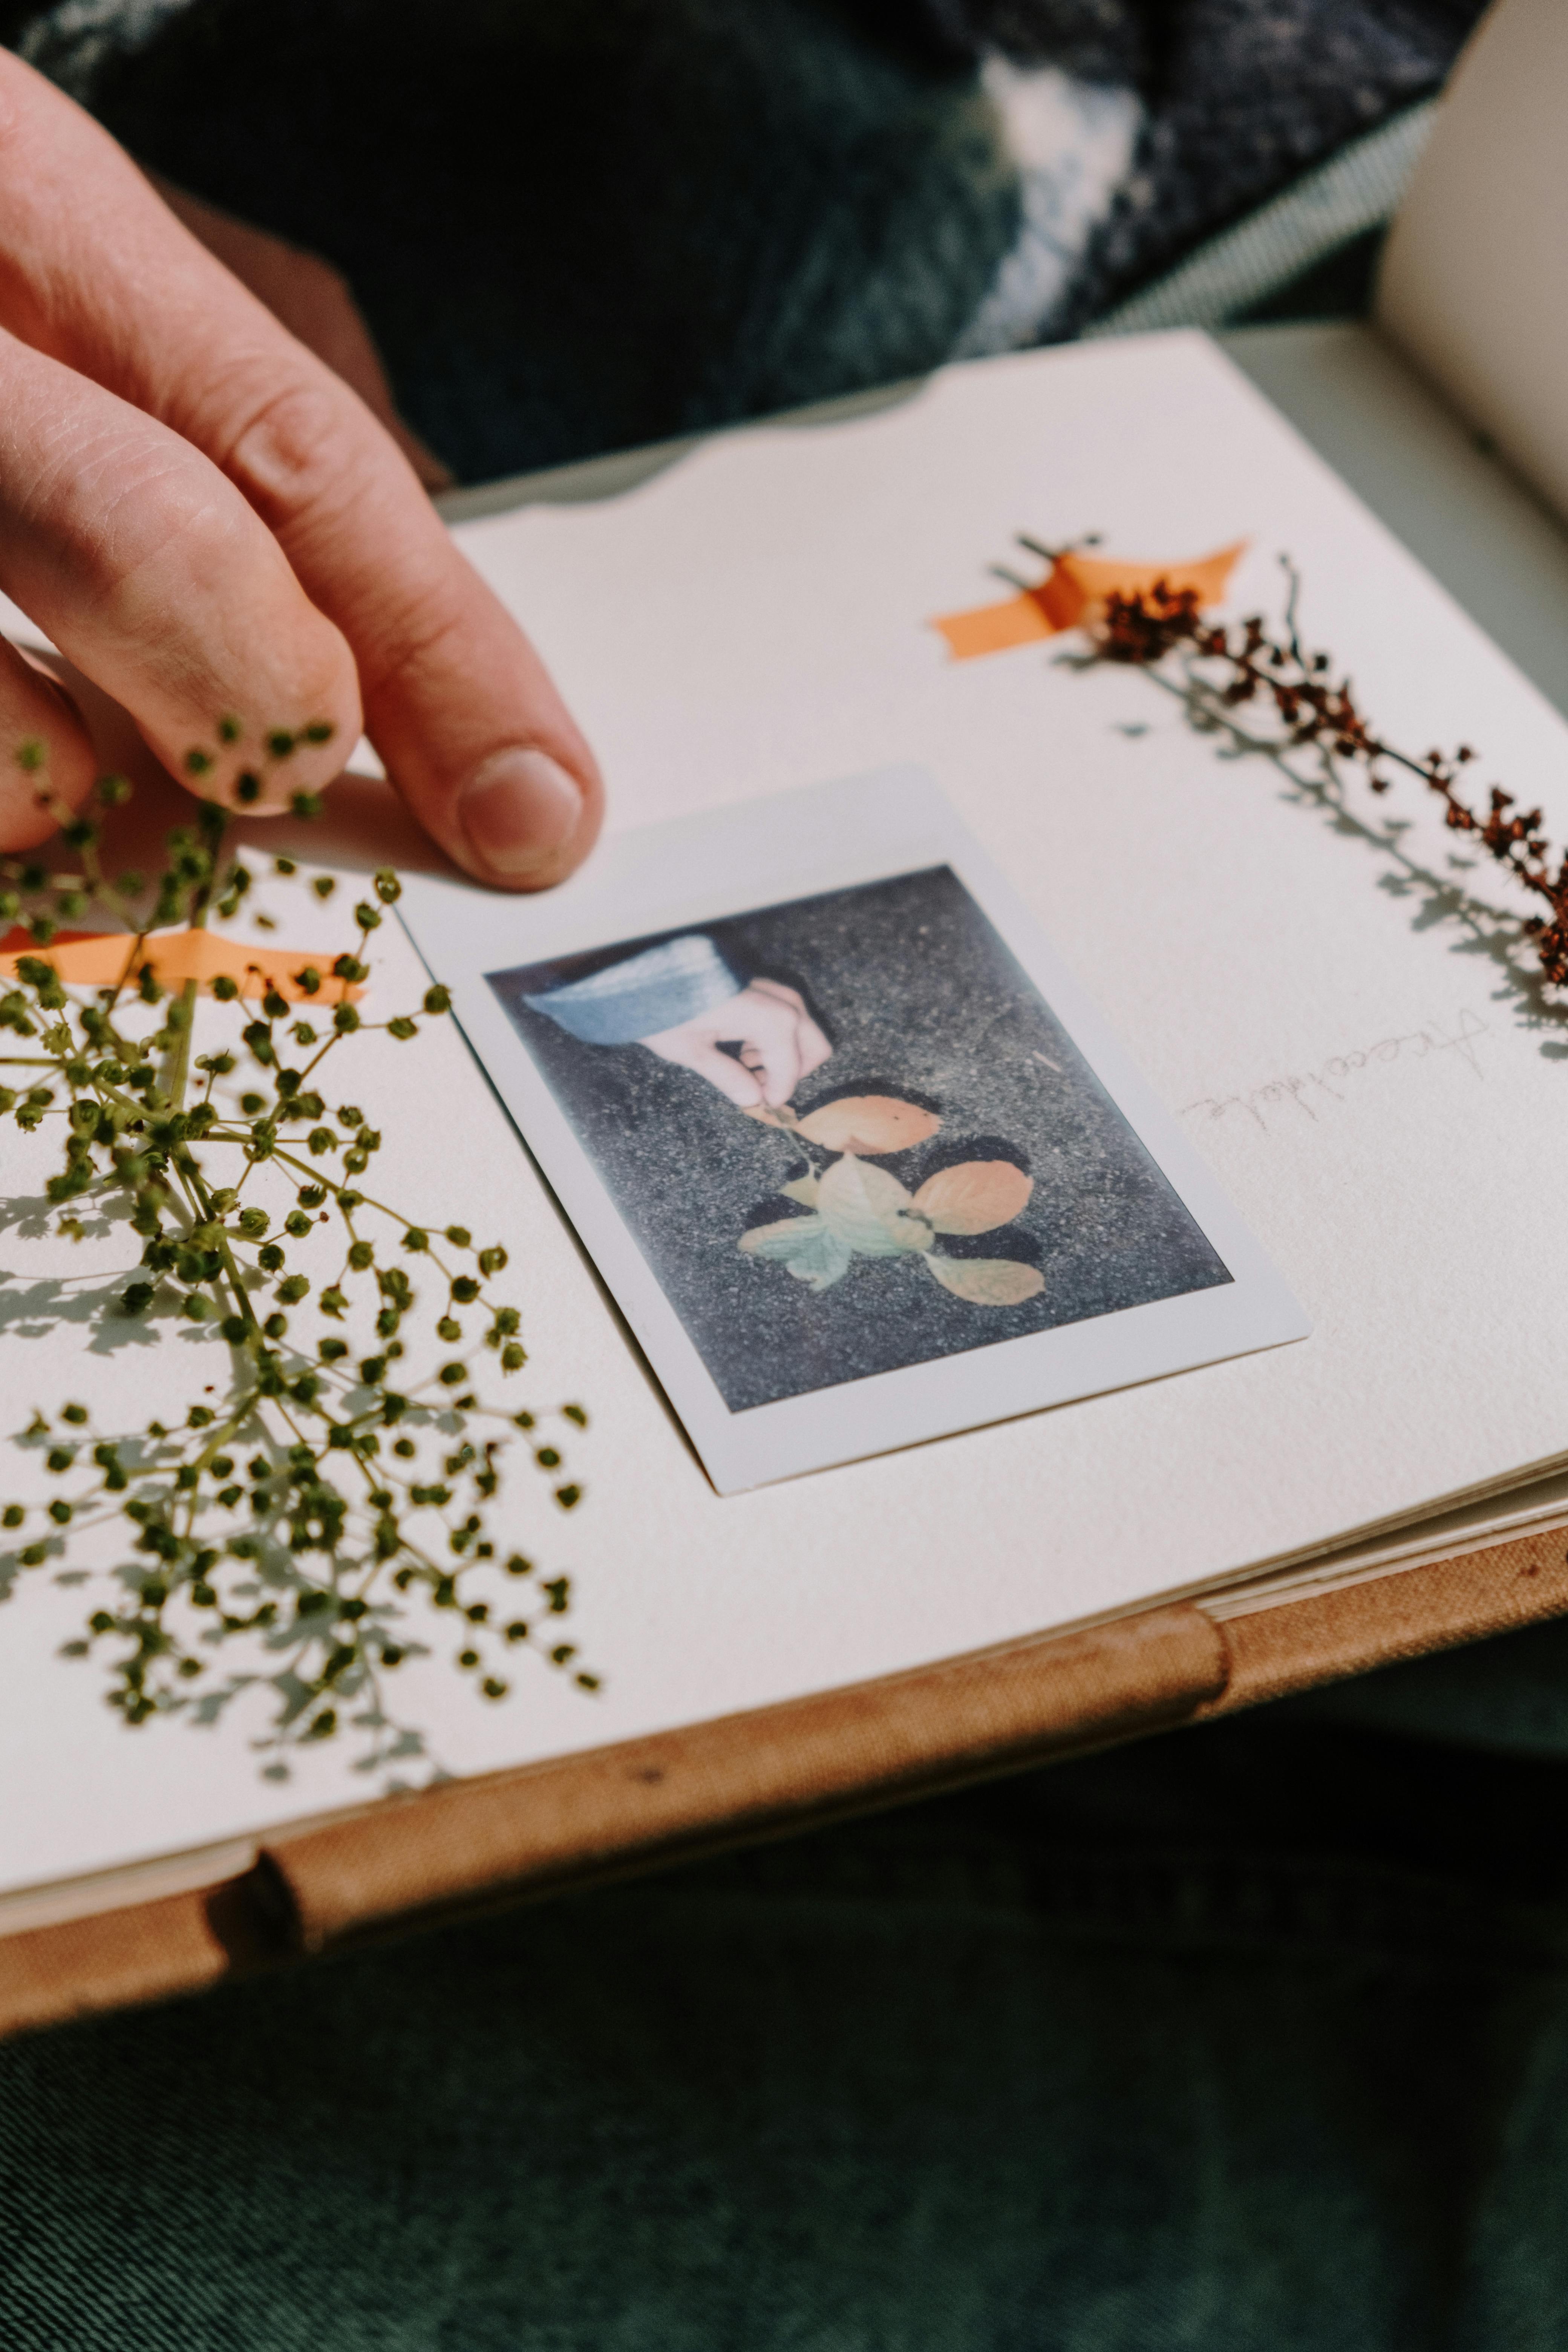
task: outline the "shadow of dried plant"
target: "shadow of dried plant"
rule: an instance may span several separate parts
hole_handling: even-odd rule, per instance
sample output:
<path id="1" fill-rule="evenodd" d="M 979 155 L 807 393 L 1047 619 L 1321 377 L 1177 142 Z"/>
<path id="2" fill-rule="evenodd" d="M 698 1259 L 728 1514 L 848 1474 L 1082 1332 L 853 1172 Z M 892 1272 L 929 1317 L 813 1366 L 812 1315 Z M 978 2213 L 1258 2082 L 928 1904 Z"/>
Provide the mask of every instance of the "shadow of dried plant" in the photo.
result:
<path id="1" fill-rule="evenodd" d="M 1088 639 L 1058 661 L 1070 671 L 1117 666 L 1140 669 L 1178 703 L 1192 731 L 1215 738 L 1222 759 L 1266 758 L 1287 781 L 1291 797 L 1318 810 L 1336 831 L 1357 840 L 1386 862 L 1379 885 L 1394 898 L 1417 898 L 1416 932 L 1451 925 L 1463 934 L 1455 951 L 1487 958 L 1501 977 L 1492 1001 L 1512 1004 L 1521 1027 L 1557 1032 L 1541 1049 L 1552 1060 L 1568 1053 L 1568 854 L 1553 849 L 1543 828 L 1545 813 L 1494 782 L 1478 796 L 1470 773 L 1479 754 L 1469 743 L 1414 756 L 1376 731 L 1348 674 L 1301 635 L 1302 578 L 1289 555 L 1277 559 L 1287 587 L 1283 613 L 1277 624 L 1257 612 L 1234 624 L 1216 619 L 1205 608 L 1222 592 L 1174 577 L 1121 590 L 1112 583 L 1081 621 Z M 1441 803 L 1446 828 L 1479 856 L 1448 855 L 1447 874 L 1436 872 L 1403 846 L 1412 823 L 1400 816 L 1375 824 L 1351 804 L 1345 791 L 1346 772 L 1358 773 L 1366 791 L 1380 799 L 1398 782 L 1415 784 Z M 1528 912 L 1499 907 L 1462 878 L 1488 862 L 1521 894 Z M 1057 566 L 1058 555 L 1023 533 L 1017 543 Z M 1124 721 L 1116 731 L 1134 740 L 1147 730 Z M 1264 711 L 1266 733 L 1249 718 Z"/>

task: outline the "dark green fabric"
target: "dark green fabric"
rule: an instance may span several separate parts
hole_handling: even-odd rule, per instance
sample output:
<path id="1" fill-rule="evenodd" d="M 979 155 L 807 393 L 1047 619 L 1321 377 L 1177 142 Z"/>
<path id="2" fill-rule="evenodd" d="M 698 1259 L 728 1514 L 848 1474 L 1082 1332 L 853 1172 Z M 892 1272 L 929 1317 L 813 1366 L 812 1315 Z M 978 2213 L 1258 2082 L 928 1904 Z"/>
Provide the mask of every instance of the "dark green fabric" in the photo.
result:
<path id="1" fill-rule="evenodd" d="M 922 372 L 945 359 L 1016 236 L 1019 191 L 972 63 L 867 25 L 845 0 L 205 0 L 105 82 L 96 110 L 134 153 L 206 198 L 318 251 L 344 269 L 368 318 L 409 421 L 465 478 L 479 478 L 656 439 Z"/>
<path id="2" fill-rule="evenodd" d="M 1134 82 L 1146 115 L 1133 167 L 1058 297 L 1017 332 L 1057 339 L 1085 324 L 1355 135 L 1438 88 L 1479 0 L 191 0 L 142 46 L 109 47 L 87 77 L 94 110 L 133 152 L 197 194 L 328 256 L 353 286 L 408 421 L 464 479 L 483 479 L 682 434 L 921 373 L 949 357 L 1015 244 L 1022 216 L 1019 171 L 967 37 Z M 68 78 L 83 35 L 67 9 L 49 56 Z M 1069 181 L 1075 164 L 1069 127 L 1059 164 Z"/>
<path id="3" fill-rule="evenodd" d="M 1568 2340 L 1568 1768 L 1311 1724 L 1279 1709 L 611 1891 L 16 2045 L 0 2053 L 0 2339 L 13 2352 L 1543 2352 Z"/>

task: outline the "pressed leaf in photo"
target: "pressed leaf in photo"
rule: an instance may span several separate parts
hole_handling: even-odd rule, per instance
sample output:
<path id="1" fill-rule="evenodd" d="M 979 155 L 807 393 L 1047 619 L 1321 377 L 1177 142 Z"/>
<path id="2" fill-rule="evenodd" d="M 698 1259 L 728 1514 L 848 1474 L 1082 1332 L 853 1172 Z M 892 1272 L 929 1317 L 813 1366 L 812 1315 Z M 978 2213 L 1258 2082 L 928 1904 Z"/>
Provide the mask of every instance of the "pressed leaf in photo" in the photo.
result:
<path id="1" fill-rule="evenodd" d="M 791 1275 L 818 1291 L 826 1290 L 847 1271 L 854 1253 L 823 1216 L 814 1214 L 805 1217 L 793 1217 L 751 1230 L 743 1236 L 740 1246 L 748 1254 L 784 1265 Z"/>
<path id="2" fill-rule="evenodd" d="M 990 1307 L 1020 1305 L 1038 1295 L 1045 1288 L 1045 1278 L 1039 1269 L 1013 1260 L 980 1260 L 950 1258 L 932 1253 L 924 1261 L 932 1276 L 946 1289 L 971 1304 Z"/>
<path id="3" fill-rule="evenodd" d="M 894 1255 L 930 1245 L 930 1229 L 910 1220 L 911 1195 L 886 1171 L 849 1154 L 835 1160 L 819 1179 L 818 1200 L 822 1216 L 843 1243 L 852 1250 L 872 1256 Z"/>
<path id="4" fill-rule="evenodd" d="M 942 1128 L 942 1118 L 920 1105 L 891 1097 L 837 1097 L 795 1121 L 795 1132 L 831 1151 L 875 1157 L 903 1150 L 929 1139 Z"/>
<path id="5" fill-rule="evenodd" d="M 961 1162 L 940 1171 L 919 1188 L 913 1202 L 937 1233 L 969 1235 L 994 1229 L 1021 1214 L 1033 1191 L 1032 1180 L 1013 1162 L 1003 1160 Z"/>
<path id="6" fill-rule="evenodd" d="M 739 1246 L 751 1257 L 784 1265 L 795 1277 L 822 1293 L 842 1279 L 856 1255 L 880 1260 L 920 1254 L 944 1289 L 971 1304 L 993 1308 L 1017 1306 L 1041 1294 L 1046 1281 L 1037 1269 L 1016 1260 L 946 1259 L 938 1249 L 939 1235 L 973 1235 L 1009 1223 L 1026 1207 L 1034 1187 L 1030 1177 L 1011 1160 L 969 1160 L 938 1171 L 913 1193 L 889 1171 L 844 1144 L 838 1157 L 784 1183 L 780 1191 L 809 1206 L 814 1213 L 756 1226 L 743 1234 Z M 825 1146 L 829 1137 L 859 1136 L 869 1130 L 880 1152 L 900 1148 L 889 1139 L 900 1135 L 917 1141 L 935 1133 L 943 1123 L 937 1114 L 891 1096 L 837 1098 L 803 1118 L 789 1113 L 775 1122 L 795 1137 Z"/>

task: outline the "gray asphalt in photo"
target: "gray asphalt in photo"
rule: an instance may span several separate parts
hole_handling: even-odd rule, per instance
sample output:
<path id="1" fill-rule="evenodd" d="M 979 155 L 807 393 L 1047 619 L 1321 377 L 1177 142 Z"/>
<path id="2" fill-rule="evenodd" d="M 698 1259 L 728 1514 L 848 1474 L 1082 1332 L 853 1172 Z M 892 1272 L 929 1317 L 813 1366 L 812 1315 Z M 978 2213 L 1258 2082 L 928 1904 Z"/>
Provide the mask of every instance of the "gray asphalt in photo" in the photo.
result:
<path id="1" fill-rule="evenodd" d="M 794 1108 L 802 1116 L 837 1095 L 891 1095 L 940 1113 L 942 1129 L 915 1148 L 877 1160 L 912 1191 L 940 1168 L 966 1160 L 1009 1160 L 1027 1171 L 1034 1187 L 1021 1215 L 995 1231 L 942 1242 L 949 1256 L 1025 1259 L 1045 1276 L 1041 1294 L 1016 1306 L 974 1306 L 942 1288 L 914 1252 L 894 1258 L 857 1256 L 842 1279 L 818 1295 L 778 1265 L 742 1254 L 742 1234 L 795 1209 L 778 1189 L 805 1167 L 793 1139 L 742 1115 L 701 1077 L 666 1063 L 640 1045 L 586 1045 L 522 1003 L 575 969 L 558 961 L 489 978 L 731 1410 L 749 1408 L 1229 1281 L 1227 1271 L 981 909 L 949 869 L 941 867 L 786 904 L 704 927 L 740 969 L 797 986 L 834 1045 L 833 1056 L 799 1088 Z M 627 955 L 655 942 L 626 941 Z"/>

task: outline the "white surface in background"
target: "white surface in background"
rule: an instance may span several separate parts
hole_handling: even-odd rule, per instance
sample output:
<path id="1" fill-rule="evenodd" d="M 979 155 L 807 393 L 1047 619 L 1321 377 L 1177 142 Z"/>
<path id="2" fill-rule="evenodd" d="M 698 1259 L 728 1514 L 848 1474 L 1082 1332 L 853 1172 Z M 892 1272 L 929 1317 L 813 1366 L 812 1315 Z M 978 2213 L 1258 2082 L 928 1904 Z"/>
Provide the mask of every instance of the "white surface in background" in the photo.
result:
<path id="1" fill-rule="evenodd" d="M 1559 0 L 1502 0 L 1488 12 L 1459 60 L 1383 257 L 1376 302 L 1379 323 L 1563 512 L 1568 512 L 1568 424 L 1563 395 L 1568 369 L 1568 183 L 1563 171 L 1563 131 L 1568 114 L 1568 12 Z"/>

